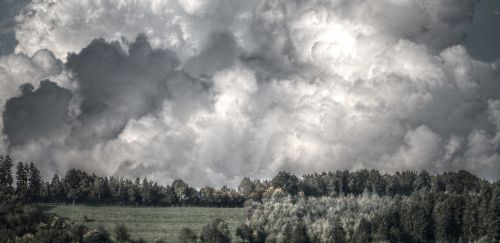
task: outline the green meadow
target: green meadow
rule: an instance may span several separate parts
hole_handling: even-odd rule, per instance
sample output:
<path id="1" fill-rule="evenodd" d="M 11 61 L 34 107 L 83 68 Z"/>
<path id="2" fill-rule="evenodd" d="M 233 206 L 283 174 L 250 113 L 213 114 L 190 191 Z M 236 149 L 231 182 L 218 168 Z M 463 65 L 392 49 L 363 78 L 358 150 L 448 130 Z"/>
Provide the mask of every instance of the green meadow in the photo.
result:
<path id="1" fill-rule="evenodd" d="M 218 208 L 196 207 L 125 207 L 111 206 L 55 205 L 39 205 L 44 213 L 52 213 L 69 218 L 75 222 L 80 222 L 92 228 L 102 225 L 114 236 L 113 230 L 116 225 L 122 223 L 127 227 L 133 239 L 142 238 L 152 243 L 156 239 L 161 239 L 167 242 L 176 242 L 179 231 L 184 227 L 189 227 L 195 231 L 198 235 L 205 224 L 216 218 L 221 218 L 226 221 L 229 225 L 232 235 L 233 242 L 238 242 L 239 238 L 235 236 L 236 227 L 244 221 L 244 210 L 241 208 Z M 85 215 L 88 219 L 85 223 L 83 219 Z"/>

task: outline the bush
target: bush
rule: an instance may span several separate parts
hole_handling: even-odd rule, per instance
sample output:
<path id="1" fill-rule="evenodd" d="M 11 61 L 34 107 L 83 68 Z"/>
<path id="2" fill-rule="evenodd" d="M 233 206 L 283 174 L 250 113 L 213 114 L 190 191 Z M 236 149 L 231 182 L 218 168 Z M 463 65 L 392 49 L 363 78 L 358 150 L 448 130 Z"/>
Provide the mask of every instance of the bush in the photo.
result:
<path id="1" fill-rule="evenodd" d="M 203 227 L 200 237 L 200 240 L 205 243 L 229 243 L 231 240 L 230 236 L 230 232 L 228 228 L 228 224 L 223 220 L 219 218 L 218 218 Z"/>
<path id="2" fill-rule="evenodd" d="M 180 233 L 179 231 L 178 242 L 181 243 L 193 243 L 197 242 L 197 238 L 198 238 L 196 235 L 190 228 L 185 227 L 181 229 Z"/>
<path id="3" fill-rule="evenodd" d="M 245 224 L 241 224 L 236 230 L 236 235 L 240 237 L 243 241 L 244 242 L 253 242 L 252 235 L 253 230 L 247 225 Z"/>
<path id="4" fill-rule="evenodd" d="M 111 240 L 108 232 L 104 230 L 104 232 L 102 229 L 99 229 L 95 230 L 91 230 L 84 234 L 82 242 L 85 243 L 92 243 L 99 242 L 101 243 L 112 242 Z"/>
<path id="5" fill-rule="evenodd" d="M 116 225 L 114 230 L 115 232 L 115 236 L 117 241 L 120 242 L 125 242 L 129 240 L 130 239 L 130 235 L 128 232 L 128 230 L 124 224 L 118 224 L 120 225 Z"/>

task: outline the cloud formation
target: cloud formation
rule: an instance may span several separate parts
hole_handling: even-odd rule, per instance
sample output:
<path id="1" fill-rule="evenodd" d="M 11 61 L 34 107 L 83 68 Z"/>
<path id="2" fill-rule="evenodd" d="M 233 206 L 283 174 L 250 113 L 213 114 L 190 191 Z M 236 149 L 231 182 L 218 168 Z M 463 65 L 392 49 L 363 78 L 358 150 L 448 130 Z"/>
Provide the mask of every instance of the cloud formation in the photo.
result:
<path id="1" fill-rule="evenodd" d="M 0 103 L 2 104 L 0 107 L 0 112 L 4 113 L 5 104 L 9 98 L 17 96 L 21 94 L 20 85 L 27 84 L 38 85 L 40 80 L 42 80 L 59 75 L 63 71 L 63 66 L 62 62 L 56 59 L 52 52 L 44 49 L 38 51 L 32 56 L 30 57 L 23 54 L 13 54 L 0 56 Z M 0 141 L 0 151 L 3 153 L 7 152 L 6 138 L 2 135 Z M 3 119 L 0 119 L 0 130 L 3 130 Z"/>
<path id="2" fill-rule="evenodd" d="M 180 64 L 174 52 L 163 50 L 153 50 L 144 35 L 139 35 L 135 41 L 128 46 L 128 52 L 117 43 L 108 43 L 101 39 L 95 40 L 86 47 L 80 53 L 69 55 L 66 65 L 73 75 L 77 84 L 81 103 L 78 118 L 80 125 L 71 136 L 90 144 L 93 144 L 115 138 L 120 134 L 128 121 L 132 119 L 137 119 L 158 109 L 168 94 L 167 85 L 168 80 L 175 72 L 175 68 Z"/>
<path id="3" fill-rule="evenodd" d="M 485 178 L 494 179 L 500 172 L 500 61 L 490 63 L 474 60 L 461 45 L 474 11 L 474 2 L 466 0 L 352 1 L 287 1 L 275 0 L 241 1 L 168 0 L 160 1 L 60 1 L 38 0 L 31 3 L 18 17 L 16 54 L 0 57 L 0 65 L 8 59 L 25 60 L 23 64 L 16 64 L 16 68 L 32 67 L 43 53 L 45 64 L 30 78 L 4 74 L 14 87 L 27 82 L 34 84 L 48 77 L 56 83 L 45 81 L 36 89 L 26 84 L 22 93 L 9 90 L 0 97 L 8 102 L 3 115 L 5 123 L 4 130 L 9 151 L 18 159 L 35 160 L 45 168 L 46 175 L 73 167 L 83 168 L 109 175 L 144 176 L 166 183 L 179 176 L 196 185 L 236 184 L 243 176 L 269 177 L 281 170 L 304 173 L 324 170 L 374 168 L 389 172 L 404 169 L 424 169 L 434 172 L 467 169 Z M 23 109 L 8 108 L 21 103 L 37 104 L 31 119 L 42 121 L 41 125 L 18 132 L 12 124 L 23 124 Z M 58 100 L 57 105 L 45 105 L 46 100 Z M 44 121 L 50 121 L 49 129 L 43 127 Z M 53 121 L 42 114 L 53 114 Z M 52 126 L 60 128 L 53 134 Z"/>
<path id="4" fill-rule="evenodd" d="M 0 2 L 0 56 L 2 55 L 9 54 L 13 52 L 17 44 L 17 40 L 15 38 L 15 33 L 14 29 L 16 25 L 15 20 L 16 15 L 28 4 L 29 4 L 31 0 L 4 0 Z"/>
<path id="5" fill-rule="evenodd" d="M 72 95 L 70 91 L 59 87 L 56 83 L 46 80 L 41 82 L 39 87 L 35 90 L 32 84 L 25 84 L 21 86 L 22 95 L 8 100 L 5 105 L 5 111 L 3 112 L 4 124 L 4 134 L 7 135 L 11 146 L 14 146 L 31 142 L 36 141 L 41 138 L 51 137 L 65 130 L 66 122 L 69 119 L 68 114 L 69 103 L 71 99 Z"/>

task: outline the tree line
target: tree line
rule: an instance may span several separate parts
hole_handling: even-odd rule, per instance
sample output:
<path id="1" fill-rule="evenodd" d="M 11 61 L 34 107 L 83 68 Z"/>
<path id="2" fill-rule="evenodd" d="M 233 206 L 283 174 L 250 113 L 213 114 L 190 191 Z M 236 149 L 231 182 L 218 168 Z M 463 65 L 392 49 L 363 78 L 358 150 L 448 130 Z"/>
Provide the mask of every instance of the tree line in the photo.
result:
<path id="1" fill-rule="evenodd" d="M 262 201 L 249 201 L 245 206 L 247 222 L 237 229 L 243 239 L 248 242 L 285 242 L 290 243 L 323 242 L 327 243 L 338 242 L 500 242 L 500 183 L 482 180 L 464 171 L 456 172 L 435 176 L 431 176 L 424 172 L 420 173 L 402 172 L 388 177 L 384 180 L 378 180 L 377 173 L 362 171 L 351 173 L 345 178 L 343 172 L 316 174 L 306 177 L 295 186 L 296 181 L 293 175 L 282 172 L 279 181 L 281 186 L 268 190 Z"/>
<path id="2" fill-rule="evenodd" d="M 371 193 L 383 196 L 411 195 L 416 192 L 424 190 L 438 193 L 442 192 L 462 194 L 479 193 L 483 185 L 490 183 L 466 171 L 448 172 L 438 175 L 432 175 L 425 171 L 403 171 L 392 174 L 382 173 L 377 170 L 340 171 L 306 174 L 299 178 L 295 175 L 287 172 L 280 172 L 270 180 L 254 180 L 244 177 L 236 189 L 225 186 L 218 188 L 206 186 L 199 189 L 190 186 L 180 178 L 175 180 L 169 185 L 161 185 L 146 178 L 137 178 L 133 180 L 124 178 L 100 176 L 77 169 L 69 169 L 63 177 L 56 174 L 50 181 L 45 181 L 41 178 L 39 170 L 31 163 L 17 163 L 16 170 L 16 182 L 13 181 L 13 162 L 9 156 L 0 156 L 0 192 L 5 194 L 14 193 L 21 199 L 28 202 L 71 203 L 106 204 L 140 206 L 197 206 L 220 207 L 243 207 L 245 200 L 250 200 L 260 202 L 271 197 L 272 192 L 277 189 L 294 196 L 300 195 L 307 197 L 337 197 L 347 195 L 359 196 L 365 193 Z"/>
<path id="3" fill-rule="evenodd" d="M 291 196 L 279 190 L 274 192 L 272 198 L 259 202 L 251 202 L 246 207 L 247 223 L 237 228 L 245 242 L 289 242 L 293 243 L 320 242 L 324 243 L 343 242 L 500 242 L 500 185 L 496 184 L 482 184 L 479 193 L 469 193 L 435 192 L 424 189 L 407 196 L 380 196 L 376 194 L 366 193 L 357 197 L 351 195 L 335 197 L 309 198 L 298 196 Z"/>
<path id="4" fill-rule="evenodd" d="M 69 169 L 61 179 L 56 173 L 50 182 L 42 180 L 39 170 L 31 163 L 17 163 L 15 174 L 16 178 L 14 187 L 12 171 L 13 163 L 9 156 L 0 156 L 0 194 L 15 194 L 17 198 L 25 202 L 68 203 L 101 204 L 139 206 L 196 206 L 219 207 L 242 207 L 245 199 L 235 189 L 224 186 L 218 189 L 206 186 L 198 190 L 190 186 L 181 179 L 174 180 L 171 185 L 161 185 L 146 178 L 132 180 L 121 178 L 100 176 L 77 169 Z"/>
<path id="5" fill-rule="evenodd" d="M 55 175 L 50 182 L 43 181 L 37 168 L 31 163 L 17 163 L 14 182 L 13 175 L 13 163 L 9 156 L 0 157 L 0 197 L 5 198 L 14 197 L 23 203 L 38 202 L 72 203 L 97 203 L 140 206 L 213 206 L 218 207 L 245 206 L 246 222 L 237 228 L 236 233 L 244 242 L 367 242 L 375 241 L 394 242 L 500 242 L 500 183 L 484 180 L 466 171 L 449 172 L 433 176 L 425 171 L 403 171 L 388 175 L 375 170 L 341 171 L 307 174 L 300 177 L 287 172 L 280 172 L 270 180 L 253 180 L 245 176 L 236 189 L 225 186 L 219 189 L 204 187 L 198 190 L 179 179 L 173 181 L 171 185 L 162 186 L 145 178 L 128 179 L 98 176 L 81 170 L 71 169 L 62 177 Z M 178 237 L 179 242 L 231 242 L 225 221 L 217 220 L 205 226 L 199 236 L 186 227 Z M 101 237 L 97 230 L 94 236 Z M 0 210 L 0 216 L 7 212 Z"/>

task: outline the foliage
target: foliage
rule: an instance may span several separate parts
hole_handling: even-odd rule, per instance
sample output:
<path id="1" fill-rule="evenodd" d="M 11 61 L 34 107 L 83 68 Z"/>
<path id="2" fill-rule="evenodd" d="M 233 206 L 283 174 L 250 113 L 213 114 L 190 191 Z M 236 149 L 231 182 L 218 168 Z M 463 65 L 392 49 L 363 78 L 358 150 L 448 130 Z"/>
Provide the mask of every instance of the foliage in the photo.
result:
<path id="1" fill-rule="evenodd" d="M 130 235 L 128 231 L 128 230 L 124 224 L 117 224 L 115 227 L 114 231 L 115 233 L 115 237 L 118 242 L 125 242 L 129 240 L 130 239 Z"/>
<path id="2" fill-rule="evenodd" d="M 193 231 L 189 228 L 187 227 L 183 227 L 179 233 L 178 240 L 179 243 L 196 243 L 198 238 L 195 232 Z"/>
<path id="3" fill-rule="evenodd" d="M 404 242 L 440 242 L 481 241 L 498 241 L 500 211 L 498 206 L 500 201 L 498 185 L 489 184 L 492 188 L 491 199 L 488 193 L 479 194 L 439 192 L 425 190 L 416 192 L 408 196 L 381 196 L 367 193 L 357 197 L 349 195 L 335 197 L 309 198 L 293 197 L 283 198 L 274 196 L 262 202 L 247 203 L 246 210 L 248 226 L 243 232 L 254 231 L 260 229 L 269 238 L 278 242 L 305 242 L 309 239 L 314 242 L 369 242 L 373 241 Z M 480 209 L 480 201 L 488 201 L 487 209 Z M 480 214 L 486 215 L 487 219 L 480 220 Z M 239 233 L 243 240 L 246 234 Z M 480 213 L 484 210 L 488 213 Z"/>
<path id="4" fill-rule="evenodd" d="M 226 243 L 231 242 L 231 238 L 229 230 L 228 225 L 225 221 L 219 218 L 217 218 L 212 222 L 208 224 L 203 227 L 201 232 L 200 237 L 201 242 L 212 243 Z"/>
<path id="5" fill-rule="evenodd" d="M 92 230 L 80 224 L 76 224 L 65 218 L 52 215 L 42 214 L 40 210 L 36 207 L 24 204 L 15 198 L 10 200 L 5 200 L 0 203 L 0 242 L 40 242 L 44 243 L 59 242 L 112 242 L 107 232 L 101 229 L 96 230 Z"/>
<path id="6" fill-rule="evenodd" d="M 439 175 L 431 175 L 427 172 L 403 171 L 392 174 L 383 174 L 376 170 L 338 171 L 308 174 L 301 177 L 282 171 L 269 181 L 253 180 L 244 177 L 237 190 L 226 186 L 217 189 L 207 186 L 197 190 L 180 179 L 174 180 L 171 185 L 162 186 L 145 178 L 132 180 L 114 177 L 104 177 L 71 168 L 62 179 L 56 174 L 50 182 L 44 182 L 38 169 L 31 163 L 18 163 L 16 169 L 16 181 L 14 189 L 12 173 L 13 163 L 9 156 L 0 156 L 0 198 L 4 205 L 0 210 L 3 226 L 0 230 L 1 240 L 12 239 L 27 241 L 34 239 L 57 239 L 63 241 L 107 241 L 111 238 L 106 230 L 90 230 L 81 224 L 61 227 L 46 227 L 46 222 L 51 220 L 22 204 L 33 202 L 106 204 L 144 206 L 178 206 L 245 207 L 246 222 L 237 228 L 236 234 L 245 242 L 362 242 L 378 241 L 399 242 L 423 242 L 500 241 L 500 184 L 483 180 L 466 171 L 449 172 Z M 203 227 L 199 239 L 203 242 L 229 242 L 231 238 L 228 225 L 223 219 L 217 219 Z M 124 225 L 118 225 L 115 230 L 117 241 L 132 241 Z M 184 228 L 178 235 L 181 242 L 196 241 L 194 232 Z M 5 209 L 13 202 L 24 206 L 15 206 L 12 213 Z M 92 220 L 84 218 L 85 223 Z M 139 239 L 134 242 L 144 241 Z"/>

